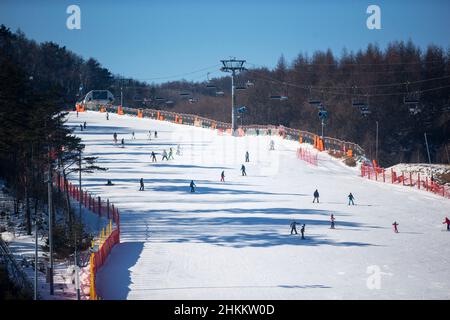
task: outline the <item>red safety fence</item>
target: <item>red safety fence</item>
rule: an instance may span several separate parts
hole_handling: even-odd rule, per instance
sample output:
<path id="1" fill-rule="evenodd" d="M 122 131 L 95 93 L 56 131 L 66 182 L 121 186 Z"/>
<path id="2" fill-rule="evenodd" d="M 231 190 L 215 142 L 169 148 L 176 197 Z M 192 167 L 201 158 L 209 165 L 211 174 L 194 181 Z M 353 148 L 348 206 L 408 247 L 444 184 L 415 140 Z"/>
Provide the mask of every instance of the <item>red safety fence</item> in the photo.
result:
<path id="1" fill-rule="evenodd" d="M 75 200 L 82 203 L 85 208 L 102 217 L 114 222 L 115 228 L 113 229 L 112 222 L 106 229 L 103 229 L 100 236 L 98 250 L 91 254 L 89 270 L 90 270 L 90 284 L 89 282 L 90 292 L 89 296 L 91 300 L 97 300 L 98 298 L 96 286 L 96 274 L 106 260 L 112 249 L 115 245 L 120 243 L 120 217 L 118 209 L 114 205 L 110 203 L 109 198 L 105 201 L 98 196 L 96 197 L 74 185 L 70 182 L 58 174 L 55 174 L 53 180 L 56 187 L 61 191 L 68 191 L 69 196 Z M 82 283 L 82 287 L 87 285 Z"/>
<path id="2" fill-rule="evenodd" d="M 312 153 L 309 149 L 303 148 L 302 147 L 297 149 L 297 156 L 298 158 L 307 162 L 313 165 L 317 166 L 318 164 L 318 154 L 316 153 Z"/>
<path id="3" fill-rule="evenodd" d="M 405 186 L 414 187 L 418 189 L 428 191 L 447 198 L 450 198 L 450 188 L 437 184 L 433 179 L 426 176 L 421 176 L 420 173 L 406 172 L 398 173 L 392 169 L 386 171 L 384 168 L 377 167 L 366 163 L 361 164 L 361 177 L 364 177 L 370 180 L 374 180 L 383 182 L 387 182 L 393 184 L 399 184 Z"/>

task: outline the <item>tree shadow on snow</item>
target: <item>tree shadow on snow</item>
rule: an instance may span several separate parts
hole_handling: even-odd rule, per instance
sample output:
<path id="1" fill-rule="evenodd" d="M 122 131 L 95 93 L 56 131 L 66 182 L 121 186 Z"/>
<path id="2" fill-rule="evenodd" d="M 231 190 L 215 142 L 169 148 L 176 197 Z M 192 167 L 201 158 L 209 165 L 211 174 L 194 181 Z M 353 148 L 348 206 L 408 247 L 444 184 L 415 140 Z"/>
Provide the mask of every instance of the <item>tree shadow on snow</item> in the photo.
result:
<path id="1" fill-rule="evenodd" d="M 312 219 L 307 217 L 308 214 L 317 214 L 317 210 L 304 210 L 288 208 L 254 209 L 241 209 L 236 208 L 228 210 L 221 210 L 235 214 L 240 212 L 248 214 L 248 212 L 261 213 L 279 213 L 283 214 L 288 213 L 303 214 L 304 216 L 296 217 L 296 221 L 300 224 L 306 224 L 306 239 L 302 240 L 300 236 L 300 225 L 297 229 L 299 234 L 290 236 L 290 226 L 291 219 L 270 217 L 241 217 L 237 216 L 229 217 L 184 217 L 166 212 L 154 212 L 146 215 L 142 212 L 143 218 L 135 217 L 140 213 L 135 213 L 127 215 L 122 214 L 122 231 L 135 240 L 142 240 L 144 236 L 143 230 L 139 231 L 139 227 L 144 216 L 149 219 L 149 226 L 151 235 L 148 241 L 172 243 L 207 243 L 213 245 L 238 248 L 251 247 L 269 247 L 283 245 L 296 245 L 319 246 L 326 245 L 342 247 L 358 247 L 375 246 L 375 244 L 361 242 L 345 241 L 341 242 L 326 238 L 326 234 L 318 234 L 317 231 L 330 226 L 328 219 Z M 376 228 L 376 226 L 368 226 L 349 221 L 340 221 L 339 226 L 351 229 L 358 228 L 364 229 L 371 228 Z M 196 210 L 191 213 L 204 213 L 209 210 Z"/>
<path id="2" fill-rule="evenodd" d="M 102 266 L 97 274 L 97 288 L 98 294 L 102 299 L 109 300 L 125 300 L 130 292 L 131 276 L 130 268 L 136 264 L 143 250 L 144 242 L 123 242 L 113 247 L 113 250 L 103 266 Z M 109 263 L 110 259 L 114 261 L 114 263 Z"/>

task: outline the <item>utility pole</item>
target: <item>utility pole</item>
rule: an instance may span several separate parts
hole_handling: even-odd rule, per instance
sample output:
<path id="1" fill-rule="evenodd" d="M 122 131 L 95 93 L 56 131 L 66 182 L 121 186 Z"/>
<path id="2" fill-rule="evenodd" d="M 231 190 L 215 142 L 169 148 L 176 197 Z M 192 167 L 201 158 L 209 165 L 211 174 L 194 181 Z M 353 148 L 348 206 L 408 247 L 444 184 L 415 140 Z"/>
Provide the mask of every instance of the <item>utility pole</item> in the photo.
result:
<path id="1" fill-rule="evenodd" d="M 77 300 L 80 300 L 80 295 L 79 274 L 78 266 L 77 251 L 77 235 L 76 230 L 77 226 L 75 223 L 75 251 L 74 255 L 75 269 L 75 282 L 76 288 Z M 79 211 L 79 222 L 81 225 L 82 221 L 82 199 L 81 195 L 83 194 L 81 191 L 82 184 L 81 183 L 81 173 L 82 157 L 82 153 L 80 148 L 79 153 L 78 165 L 79 167 L 79 188 L 80 192 Z"/>
<path id="2" fill-rule="evenodd" d="M 52 205 L 52 178 L 51 155 L 51 151 L 50 142 L 49 140 L 48 151 L 48 179 L 47 184 L 48 182 L 48 202 L 49 236 L 49 255 L 50 265 L 49 269 L 50 285 L 50 295 L 54 295 L 53 269 L 53 223 L 52 214 L 53 210 Z"/>
<path id="3" fill-rule="evenodd" d="M 378 121 L 376 121 L 376 153 L 375 158 L 378 165 L 378 127 L 379 129 L 378 125 Z"/>
<path id="4" fill-rule="evenodd" d="M 429 164 L 431 165 L 431 159 L 430 155 L 429 148 L 427 140 L 427 136 L 426 131 L 424 134 L 425 140 L 427 151 Z"/>
<path id="5" fill-rule="evenodd" d="M 80 148 L 79 153 L 78 165 L 79 175 L 79 190 L 80 194 L 79 209 L 79 217 L 81 223 L 82 215 L 82 205 L 84 198 L 83 200 L 82 184 L 81 173 L 82 157 L 82 153 Z"/>
<path id="6" fill-rule="evenodd" d="M 123 76 L 121 79 L 120 89 L 121 91 L 121 101 L 120 106 L 123 107 Z"/>
<path id="7" fill-rule="evenodd" d="M 321 130 L 322 128 L 321 133 L 321 139 L 325 138 L 324 137 L 324 120 L 322 117 L 321 122 Z"/>
<path id="8" fill-rule="evenodd" d="M 34 282 L 34 300 L 37 300 L 38 284 L 38 222 L 37 215 L 36 213 L 35 220 L 35 259 Z"/>
<path id="9" fill-rule="evenodd" d="M 244 66 L 243 66 L 246 61 L 244 60 L 237 60 L 234 58 L 227 60 L 221 60 L 223 66 L 220 71 L 227 72 L 231 72 L 231 86 L 232 102 L 231 107 L 232 105 L 232 112 L 231 116 L 232 120 L 232 135 L 235 135 L 237 127 L 236 122 L 235 109 L 236 101 L 235 92 L 234 77 L 236 76 L 236 72 L 240 72 L 245 70 Z"/>

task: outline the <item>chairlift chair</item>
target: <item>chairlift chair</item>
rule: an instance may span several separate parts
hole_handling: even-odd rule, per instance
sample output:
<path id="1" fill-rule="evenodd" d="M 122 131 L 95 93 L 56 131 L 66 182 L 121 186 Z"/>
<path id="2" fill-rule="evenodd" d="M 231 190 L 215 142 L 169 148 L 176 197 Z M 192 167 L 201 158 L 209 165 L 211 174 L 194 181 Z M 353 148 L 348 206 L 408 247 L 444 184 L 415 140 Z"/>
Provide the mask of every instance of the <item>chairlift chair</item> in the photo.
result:
<path id="1" fill-rule="evenodd" d="M 408 94 L 404 96 L 404 104 L 407 105 L 417 105 L 419 103 L 418 94 L 419 93 L 408 93 Z"/>
<path id="2" fill-rule="evenodd" d="M 361 114 L 364 116 L 369 116 L 367 115 L 371 114 L 371 112 L 367 106 L 363 106 L 365 107 L 361 107 L 360 110 Z"/>
<path id="3" fill-rule="evenodd" d="M 307 102 L 311 105 L 320 105 L 321 103 L 321 101 L 316 99 L 311 99 Z"/>
<path id="4" fill-rule="evenodd" d="M 309 96 L 308 103 L 313 106 L 321 106 L 323 100 L 317 97 L 312 95 L 312 88 L 310 85 L 309 90 Z M 322 90 L 322 94 L 323 96 L 323 92 Z"/>
<path id="5" fill-rule="evenodd" d="M 363 101 L 359 99 L 354 99 L 356 98 L 352 99 L 352 106 L 355 107 L 362 108 L 366 106 L 366 102 Z"/>
<path id="6" fill-rule="evenodd" d="M 207 75 L 207 80 L 208 82 L 206 86 L 207 89 L 216 89 L 216 86 L 212 84 L 211 85 L 211 80 L 209 76 L 210 72 L 208 72 Z"/>
<path id="7" fill-rule="evenodd" d="M 288 86 L 285 82 L 285 90 L 284 94 L 276 95 L 271 95 L 270 98 L 271 100 L 275 100 L 282 101 L 288 100 Z"/>
<path id="8" fill-rule="evenodd" d="M 420 93 L 419 91 L 411 92 L 409 90 L 409 80 L 406 84 L 406 93 L 404 96 L 404 104 L 407 105 L 416 105 L 419 103 Z"/>

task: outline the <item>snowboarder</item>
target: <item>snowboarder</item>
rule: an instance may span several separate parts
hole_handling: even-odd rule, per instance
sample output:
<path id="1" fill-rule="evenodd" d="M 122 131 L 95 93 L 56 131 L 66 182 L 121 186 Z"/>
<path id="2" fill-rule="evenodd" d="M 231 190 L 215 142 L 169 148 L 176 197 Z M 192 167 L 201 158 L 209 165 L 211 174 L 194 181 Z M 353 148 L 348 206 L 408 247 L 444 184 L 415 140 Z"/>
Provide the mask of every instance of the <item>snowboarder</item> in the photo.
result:
<path id="1" fill-rule="evenodd" d="M 292 235 L 294 231 L 296 235 L 297 233 L 298 235 L 296 228 L 297 223 L 298 222 L 295 221 L 291 222 L 290 226 L 291 228 L 290 234 Z"/>
<path id="2" fill-rule="evenodd" d="M 274 147 L 274 142 L 272 139 L 270 142 L 270 150 L 275 150 Z"/>
<path id="3" fill-rule="evenodd" d="M 303 224 L 300 231 L 301 233 L 301 239 L 304 240 L 305 239 L 304 235 L 305 231 L 305 224 Z"/>
<path id="4" fill-rule="evenodd" d="M 195 192 L 195 188 L 196 186 L 193 180 L 191 180 L 190 187 L 190 191 L 191 193 Z"/>
<path id="5" fill-rule="evenodd" d="M 85 121 L 83 125 L 84 129 L 86 129 L 86 125 L 87 127 L 86 123 Z"/>
<path id="6" fill-rule="evenodd" d="M 450 219 L 447 217 L 446 217 L 443 223 L 443 224 L 447 224 L 447 231 L 450 231 Z"/>
<path id="7" fill-rule="evenodd" d="M 399 225 L 395 220 L 393 224 L 392 224 L 394 227 L 394 232 L 397 233 L 398 233 L 398 229 L 397 226 Z"/>
<path id="8" fill-rule="evenodd" d="M 80 124 L 80 130 L 83 131 L 83 126 L 84 125 Z"/>
<path id="9" fill-rule="evenodd" d="M 168 156 L 166 150 L 163 150 L 162 157 L 162 162 L 164 159 L 168 160 Z"/>
<path id="10" fill-rule="evenodd" d="M 156 155 L 154 151 L 153 150 L 151 154 L 152 160 L 152 162 L 157 162 Z"/>
<path id="11" fill-rule="evenodd" d="M 106 120 L 109 120 L 109 113 L 107 111 L 106 116 Z"/>
<path id="12" fill-rule="evenodd" d="M 113 135 L 114 143 L 117 143 L 117 133 L 114 133 Z"/>
<path id="13" fill-rule="evenodd" d="M 173 152 L 172 148 L 169 149 L 168 160 L 173 159 L 174 161 Z"/>
<path id="14" fill-rule="evenodd" d="M 313 203 L 315 203 L 316 198 L 317 199 L 317 203 L 319 203 L 319 193 L 317 189 L 316 189 L 313 195 L 314 197 Z"/>
<path id="15" fill-rule="evenodd" d="M 226 181 L 224 180 L 225 176 L 224 171 L 222 171 L 221 176 L 221 180 L 219 181 L 224 182 Z"/>
<path id="16" fill-rule="evenodd" d="M 249 153 L 250 152 L 246 151 L 245 156 L 245 162 L 249 162 Z"/>
<path id="17" fill-rule="evenodd" d="M 154 137 L 157 138 L 157 131 L 154 132 Z"/>
<path id="18" fill-rule="evenodd" d="M 332 213 L 330 218 L 331 222 L 331 229 L 335 229 L 335 219 L 333 214 Z"/>
<path id="19" fill-rule="evenodd" d="M 354 197 L 351 192 L 348 196 L 349 201 L 348 205 L 350 205 L 350 203 L 353 205 L 355 205 L 353 199 L 354 201 Z"/>
<path id="20" fill-rule="evenodd" d="M 133 130 L 132 135 L 132 139 L 135 139 L 135 132 Z"/>
<path id="21" fill-rule="evenodd" d="M 241 168 L 242 174 L 242 176 L 247 176 L 246 171 L 246 169 L 244 165 L 242 164 Z"/>
<path id="22" fill-rule="evenodd" d="M 140 180 L 140 187 L 139 191 L 144 191 L 144 182 L 142 177 Z"/>
<path id="23" fill-rule="evenodd" d="M 121 145 L 123 149 L 125 145 L 124 138 L 121 139 Z"/>

